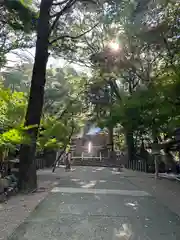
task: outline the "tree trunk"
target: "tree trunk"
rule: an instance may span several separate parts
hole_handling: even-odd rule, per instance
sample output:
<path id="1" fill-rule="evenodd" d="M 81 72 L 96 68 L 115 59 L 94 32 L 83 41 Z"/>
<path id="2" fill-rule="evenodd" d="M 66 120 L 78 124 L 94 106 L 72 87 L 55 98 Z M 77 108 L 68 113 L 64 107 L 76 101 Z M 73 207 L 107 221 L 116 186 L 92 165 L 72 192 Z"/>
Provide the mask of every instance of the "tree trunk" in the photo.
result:
<path id="1" fill-rule="evenodd" d="M 158 155 L 157 152 L 154 156 L 155 171 L 155 179 L 158 179 L 159 177 L 159 160 L 158 162 L 159 158 L 158 160 Z M 154 149 L 156 153 L 156 150 L 158 150 L 158 143 L 157 132 L 155 131 L 153 131 L 152 134 L 154 141 L 153 139 L 153 143 L 155 147 L 154 148 L 156 149 Z"/>
<path id="2" fill-rule="evenodd" d="M 128 161 L 133 161 L 134 159 L 134 154 L 135 156 L 134 152 L 135 148 L 134 147 L 134 143 L 133 132 L 131 131 L 126 131 L 125 136 L 126 137 L 127 151 L 128 157 Z"/>
<path id="3" fill-rule="evenodd" d="M 114 151 L 114 144 L 113 131 L 113 127 L 110 126 L 108 129 L 109 139 L 109 144 L 111 153 L 112 152 Z"/>
<path id="4" fill-rule="evenodd" d="M 159 168 L 158 155 L 156 155 L 154 156 L 155 170 L 155 179 L 158 179 L 159 177 Z"/>
<path id="5" fill-rule="evenodd" d="M 112 162 L 116 161 L 116 154 L 114 150 L 114 137 L 113 130 L 114 130 L 112 126 L 109 126 L 108 130 L 109 140 L 108 138 L 109 150 L 110 150 L 109 155 L 110 161 Z"/>
<path id="6" fill-rule="evenodd" d="M 38 131 L 39 126 L 42 112 L 44 95 L 44 88 L 46 80 L 46 67 L 48 59 L 48 45 L 50 29 L 50 23 L 49 25 L 50 15 L 50 11 L 53 0 L 41 0 L 39 21 L 38 24 L 37 33 L 36 50 L 32 76 L 31 86 L 29 99 L 25 121 L 25 126 L 29 126 L 32 128 L 27 131 L 31 139 L 31 143 L 27 145 L 23 144 L 21 147 L 20 152 L 19 177 L 19 189 L 22 191 L 31 191 L 37 188 L 37 184 L 36 165 L 35 161 L 36 143 Z"/>
<path id="7" fill-rule="evenodd" d="M 55 172 L 56 166 L 61 157 L 65 152 L 68 144 L 70 143 L 72 136 L 74 132 L 74 126 L 72 126 L 72 129 L 70 134 L 69 135 L 67 144 L 65 144 L 65 145 L 62 152 L 61 153 L 57 159 L 55 160 L 54 165 L 52 171 L 53 172 Z"/>

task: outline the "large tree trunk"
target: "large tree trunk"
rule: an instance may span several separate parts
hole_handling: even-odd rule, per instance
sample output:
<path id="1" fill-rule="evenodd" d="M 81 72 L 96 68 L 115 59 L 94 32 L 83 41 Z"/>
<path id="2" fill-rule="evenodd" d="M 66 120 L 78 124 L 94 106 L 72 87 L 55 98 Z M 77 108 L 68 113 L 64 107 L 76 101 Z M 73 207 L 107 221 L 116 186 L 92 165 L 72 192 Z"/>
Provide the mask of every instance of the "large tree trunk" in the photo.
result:
<path id="1" fill-rule="evenodd" d="M 113 128 L 112 126 L 109 126 L 108 129 L 109 143 L 111 153 L 112 152 L 114 151 L 114 141 Z"/>
<path id="2" fill-rule="evenodd" d="M 25 121 L 25 126 L 32 126 L 28 133 L 32 142 L 28 145 L 23 144 L 21 147 L 20 154 L 19 177 L 19 189 L 22 191 L 31 191 L 37 188 L 37 184 L 36 167 L 35 161 L 36 143 L 38 131 L 39 126 L 42 112 L 44 95 L 44 88 L 46 80 L 46 67 L 48 59 L 48 46 L 50 27 L 49 23 L 50 17 L 50 11 L 53 0 L 41 0 L 39 22 L 38 21 L 37 36 L 36 49 L 35 58 L 32 76 L 31 86 L 29 99 L 27 111 Z"/>
<path id="3" fill-rule="evenodd" d="M 116 159 L 116 154 L 114 150 L 114 137 L 113 130 L 114 130 L 112 126 L 110 126 L 108 127 L 108 131 L 109 143 L 108 141 L 109 147 L 109 151 L 110 149 L 109 155 L 110 161 L 113 161 L 113 163 Z"/>
<path id="4" fill-rule="evenodd" d="M 158 179 L 159 177 L 159 158 L 157 153 L 155 153 L 154 156 L 155 171 L 155 179 Z M 153 130 L 152 132 L 153 140 L 154 147 L 154 151 L 157 151 L 158 153 L 158 142 L 157 131 Z"/>
<path id="5" fill-rule="evenodd" d="M 159 166 L 158 159 L 158 155 L 154 155 L 155 171 L 155 179 L 158 179 L 159 177 Z"/>
<path id="6" fill-rule="evenodd" d="M 135 156 L 134 157 L 135 153 L 134 140 L 133 136 L 133 132 L 131 131 L 126 131 L 125 134 L 127 148 L 128 160 L 129 161 L 133 161 Z"/>

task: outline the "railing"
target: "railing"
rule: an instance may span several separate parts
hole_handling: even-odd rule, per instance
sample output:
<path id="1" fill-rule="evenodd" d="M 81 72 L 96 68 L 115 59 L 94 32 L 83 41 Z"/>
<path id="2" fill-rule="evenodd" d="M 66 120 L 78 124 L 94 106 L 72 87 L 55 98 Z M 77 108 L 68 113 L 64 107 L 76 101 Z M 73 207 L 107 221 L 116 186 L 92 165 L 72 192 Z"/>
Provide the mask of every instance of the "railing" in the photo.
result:
<path id="1" fill-rule="evenodd" d="M 128 162 L 125 166 L 126 168 L 134 170 L 143 172 L 147 172 L 147 163 L 143 161 L 137 160 L 139 161 L 133 160 L 135 161 L 130 161 L 132 162 L 128 161 Z"/>
<path id="2" fill-rule="evenodd" d="M 107 156 L 102 156 L 101 152 L 100 154 L 99 152 L 99 156 L 94 156 L 90 154 L 82 153 L 81 155 L 77 156 L 73 156 L 71 157 L 72 161 L 72 165 L 81 166 L 94 166 L 111 167 L 119 167 L 120 165 L 120 161 L 112 161 L 112 159 Z"/>
<path id="3" fill-rule="evenodd" d="M 82 161 L 85 159 L 91 159 L 89 158 L 98 159 L 101 161 L 102 161 L 102 156 L 101 151 L 99 156 L 94 156 L 89 154 L 85 156 L 84 157 L 84 152 L 82 152 L 81 157 Z M 73 155 L 72 160 L 74 158 L 75 160 L 76 156 L 75 158 Z M 78 158 L 80 157 L 77 157 L 77 159 Z"/>
<path id="4" fill-rule="evenodd" d="M 148 166 L 147 161 L 138 155 L 136 155 L 134 160 L 132 161 L 127 160 L 125 166 L 125 168 L 134 170 L 143 172 L 147 172 L 148 170 Z"/>
<path id="5" fill-rule="evenodd" d="M 41 158 L 37 158 L 39 159 L 36 159 L 36 168 L 37 170 L 42 169 L 44 169 L 46 164 L 45 165 L 45 160 Z"/>
<path id="6" fill-rule="evenodd" d="M 42 158 L 37 158 L 36 161 L 36 168 L 37 170 L 42 169 L 44 169 L 46 165 L 46 163 L 44 159 Z M 12 172 L 18 174 L 19 170 L 19 165 L 18 167 L 19 163 L 19 159 L 13 159 L 15 160 L 10 160 L 11 164 L 14 165 L 11 169 Z"/>

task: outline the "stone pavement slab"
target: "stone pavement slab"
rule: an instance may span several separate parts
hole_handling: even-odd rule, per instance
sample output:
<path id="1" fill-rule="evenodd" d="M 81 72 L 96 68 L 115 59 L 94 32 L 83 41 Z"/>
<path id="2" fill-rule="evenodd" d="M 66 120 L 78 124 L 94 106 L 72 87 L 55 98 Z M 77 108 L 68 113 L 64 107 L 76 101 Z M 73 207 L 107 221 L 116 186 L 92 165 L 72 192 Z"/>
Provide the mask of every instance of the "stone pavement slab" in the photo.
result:
<path id="1" fill-rule="evenodd" d="M 85 193 L 92 194 L 107 194 L 116 195 L 139 196 L 149 196 L 149 194 L 148 193 L 144 191 L 132 190 L 127 190 L 111 189 L 107 189 L 87 188 L 83 188 L 83 186 L 80 188 L 76 188 L 68 187 L 70 188 L 61 187 L 57 187 L 53 188 L 51 192 L 56 193 L 60 192 L 65 193 L 82 193 L 87 194 Z"/>
<path id="2" fill-rule="evenodd" d="M 147 191 L 153 196 L 160 202 L 167 207 L 173 212 L 179 216 L 180 218 L 180 206 L 179 202 L 180 196 L 180 182 L 178 181 L 172 181 L 168 179 L 156 179 L 154 178 L 154 174 L 150 174 L 124 169 L 122 174 L 126 179 L 140 190 L 140 189 L 146 191 Z"/>
<path id="3" fill-rule="evenodd" d="M 119 178 L 119 181 L 110 181 L 106 179 L 98 180 L 83 180 L 78 178 L 76 179 L 67 177 L 65 178 L 61 177 L 60 184 L 59 182 L 59 187 L 66 187 L 89 189 L 88 188 L 94 189 L 98 188 L 97 189 L 105 188 L 103 189 L 112 189 L 131 190 L 138 190 L 138 187 L 136 186 L 127 179 L 123 178 Z"/>
<path id="4" fill-rule="evenodd" d="M 0 204 L 0 240 L 6 240 L 9 234 L 11 234 L 29 215 L 35 208 L 47 195 L 51 188 L 57 184 L 58 180 L 57 178 L 59 173 L 57 174 L 53 174 L 52 175 L 51 170 L 41 170 L 37 172 L 38 176 L 38 180 L 39 190 L 36 192 L 32 194 L 26 195 L 20 195 L 12 196 L 7 202 L 3 203 Z"/>
<path id="5" fill-rule="evenodd" d="M 43 201 L 38 206 L 25 221 L 8 239 L 11 240 L 35 240 L 48 239 L 55 240 L 59 239 L 63 240 L 78 239 L 82 240 L 93 239 L 114 240 L 118 239 L 123 240 L 175 240 L 180 239 L 180 220 L 178 216 L 171 211 L 154 197 L 144 193 L 148 193 L 148 189 L 139 187 L 134 180 L 135 176 L 126 178 L 125 174 L 115 174 L 115 170 L 109 169 L 99 169 L 87 167 L 79 168 L 66 174 L 62 173 L 59 183 Z M 115 184 L 118 180 L 124 184 Z M 111 185 L 107 189 L 107 181 Z M 139 193 L 134 197 L 134 191 Z M 73 179 L 81 179 L 77 181 L 73 181 Z M 100 183 L 99 186 L 94 183 Z M 62 187 L 65 182 L 66 186 Z M 82 181 L 82 184 L 77 183 Z"/>
<path id="6" fill-rule="evenodd" d="M 151 240 L 162 240 L 167 239 L 171 240 L 180 239 L 180 231 L 179 233 L 180 222 L 179 218 L 168 210 L 159 204 L 151 197 L 127 197 L 107 195 L 76 194 L 53 193 L 49 195 L 11 237 L 10 240 L 15 240 L 54 239 L 109 239 L 127 239 L 142 240 L 146 239 Z M 132 238 L 119 238 L 115 235 L 121 234 L 126 230 Z M 124 233 L 127 237 L 128 233 Z"/>
<path id="7" fill-rule="evenodd" d="M 96 188 L 100 189 L 102 188 L 107 189 L 111 189 L 132 190 L 139 190 L 139 188 L 132 183 L 129 179 L 124 176 L 123 173 L 118 172 L 117 170 L 112 168 L 98 167 L 75 167 L 72 172 L 67 172 L 61 171 L 63 169 L 60 169 L 60 176 L 59 186 L 62 187 L 67 187 L 80 188 L 78 187 L 87 188 Z M 57 172 L 59 171 L 57 168 Z"/>

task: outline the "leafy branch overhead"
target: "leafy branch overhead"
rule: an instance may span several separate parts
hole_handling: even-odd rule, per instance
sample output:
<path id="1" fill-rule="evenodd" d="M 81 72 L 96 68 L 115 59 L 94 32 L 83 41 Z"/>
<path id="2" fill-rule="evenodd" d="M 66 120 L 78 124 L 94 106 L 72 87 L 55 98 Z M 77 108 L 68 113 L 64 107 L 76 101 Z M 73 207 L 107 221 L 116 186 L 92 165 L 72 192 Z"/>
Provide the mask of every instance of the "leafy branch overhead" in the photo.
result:
<path id="1" fill-rule="evenodd" d="M 21 30 L 27 32 L 35 30 L 37 26 L 38 16 L 39 14 L 31 7 L 30 3 L 31 1 L 16 0 L 12 1 L 13 0 L 6 0 L 8 1 L 4 1 L 4 6 L 8 13 L 7 18 L 7 22 L 13 29 L 17 30 Z"/>
<path id="2" fill-rule="evenodd" d="M 27 188 L 32 189 L 36 188 L 36 173 L 33 167 L 36 151 L 48 148 L 65 148 L 73 135 L 79 132 L 87 121 L 94 121 L 98 125 L 108 129 L 111 143 L 113 148 L 113 133 L 116 128 L 119 135 L 115 141 L 119 146 L 126 139 L 129 158 L 133 160 L 135 154 L 147 138 L 150 142 L 160 139 L 162 135 L 169 134 L 180 124 L 179 100 L 179 66 L 180 59 L 179 50 L 179 12 L 180 6 L 178 2 L 162 0 L 157 1 L 143 0 L 127 1 L 107 0 L 102 1 L 86 0 L 46 0 L 36 1 L 14 0 L 0 1 L 0 9 L 2 13 L 0 17 L 0 63 L 2 67 L 6 64 L 6 54 L 15 49 L 17 55 L 20 49 L 24 51 L 28 48 L 36 48 L 34 60 L 19 63 L 10 70 L 8 66 L 2 69 L 0 76 L 1 80 L 0 95 L 1 107 L 0 112 L 1 140 L 14 146 L 26 140 L 22 132 L 26 134 L 31 144 L 22 144 L 20 154 L 20 166 L 19 170 L 20 176 L 19 185 L 21 189 Z M 58 67 L 59 58 L 55 64 L 47 65 L 50 55 L 56 59 L 60 57 L 70 66 Z M 82 71 L 78 71 L 77 63 L 83 67 Z M 76 63 L 75 68 L 69 63 Z M 12 140 L 14 135 L 17 141 Z"/>

